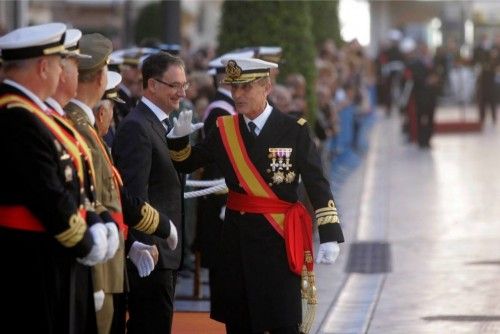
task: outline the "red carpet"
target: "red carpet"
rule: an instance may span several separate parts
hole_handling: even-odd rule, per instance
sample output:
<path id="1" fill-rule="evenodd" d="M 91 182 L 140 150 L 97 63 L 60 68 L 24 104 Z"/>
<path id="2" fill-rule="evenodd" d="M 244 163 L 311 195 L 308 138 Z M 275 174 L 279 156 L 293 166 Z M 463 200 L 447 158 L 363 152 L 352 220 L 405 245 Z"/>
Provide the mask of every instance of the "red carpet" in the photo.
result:
<path id="1" fill-rule="evenodd" d="M 209 314 L 204 312 L 174 312 L 173 326 L 172 333 L 175 334 L 225 334 L 225 326 L 221 323 L 215 321 L 209 318 Z"/>
<path id="2" fill-rule="evenodd" d="M 465 122 L 467 121 L 451 121 L 445 122 L 441 121 L 443 122 L 438 122 L 434 124 L 434 131 L 437 133 L 444 133 L 467 132 L 477 132 L 482 130 L 482 124 L 478 121 L 471 122 L 471 121 Z"/>

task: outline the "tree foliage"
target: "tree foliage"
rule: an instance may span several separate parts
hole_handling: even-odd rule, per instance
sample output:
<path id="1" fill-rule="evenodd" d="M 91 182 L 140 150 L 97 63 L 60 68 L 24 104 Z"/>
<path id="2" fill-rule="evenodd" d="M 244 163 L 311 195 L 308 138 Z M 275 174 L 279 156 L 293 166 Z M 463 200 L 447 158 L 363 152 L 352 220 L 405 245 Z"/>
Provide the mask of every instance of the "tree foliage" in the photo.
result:
<path id="1" fill-rule="evenodd" d="M 290 73 L 301 73 L 305 78 L 307 83 L 308 117 L 311 124 L 314 119 L 314 114 L 316 103 L 314 91 L 314 84 L 316 76 L 314 61 L 316 52 L 312 32 L 312 20 L 310 10 L 310 3 L 306 1 L 225 1 L 223 5 L 222 19 L 219 34 L 219 53 L 227 52 L 234 49 L 250 46 L 282 46 L 284 63 L 280 64 L 280 76 L 277 80 L 281 81 Z"/>
<path id="2" fill-rule="evenodd" d="M 164 14 L 163 1 L 159 2 L 154 2 L 147 4 L 143 7 L 141 9 L 136 20 L 135 29 L 135 34 L 134 39 L 136 44 L 140 44 L 144 39 L 148 39 L 155 38 L 163 41 L 164 27 L 163 23 L 165 19 Z"/>
<path id="3" fill-rule="evenodd" d="M 313 24 L 312 26 L 315 45 L 321 45 L 326 39 L 333 39 L 337 46 L 343 42 L 340 33 L 340 26 L 338 12 L 339 1 L 311 1 L 310 4 L 311 14 L 313 18 Z"/>

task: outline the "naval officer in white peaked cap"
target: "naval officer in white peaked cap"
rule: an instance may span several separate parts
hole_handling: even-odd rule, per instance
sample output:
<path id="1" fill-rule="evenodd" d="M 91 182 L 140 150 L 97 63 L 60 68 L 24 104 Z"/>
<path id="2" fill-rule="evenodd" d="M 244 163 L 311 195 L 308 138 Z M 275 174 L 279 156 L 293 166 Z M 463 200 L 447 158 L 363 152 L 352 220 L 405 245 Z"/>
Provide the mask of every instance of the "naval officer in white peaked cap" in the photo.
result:
<path id="1" fill-rule="evenodd" d="M 0 85 L 0 153 L 4 158 L 0 168 L 0 259 L 9 275 L 3 275 L 0 287 L 4 309 L 2 316 L 2 326 L 23 333 L 92 333 L 96 331 L 95 312 L 90 293 L 85 300 L 75 298 L 75 291 L 82 289 L 83 284 L 76 286 L 76 281 L 90 283 L 90 266 L 104 260 L 107 248 L 106 229 L 102 223 L 98 223 L 95 212 L 86 210 L 87 200 L 81 191 L 84 183 L 81 164 L 77 157 L 78 147 L 59 126 L 50 115 L 49 108 L 42 102 L 56 91 L 61 72 L 61 56 L 64 52 L 66 26 L 60 22 L 16 29 L 0 38 L 0 45 L 6 78 Z"/>

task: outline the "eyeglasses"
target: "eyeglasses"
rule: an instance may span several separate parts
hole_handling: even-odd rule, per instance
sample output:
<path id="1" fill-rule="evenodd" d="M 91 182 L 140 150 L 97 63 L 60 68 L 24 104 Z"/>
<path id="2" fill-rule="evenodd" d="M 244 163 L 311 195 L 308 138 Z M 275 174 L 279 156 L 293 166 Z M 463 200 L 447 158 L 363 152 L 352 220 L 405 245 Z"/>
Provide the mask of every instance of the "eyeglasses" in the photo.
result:
<path id="1" fill-rule="evenodd" d="M 183 83 L 176 82 L 174 83 L 169 83 L 157 78 L 155 78 L 153 79 L 169 87 L 177 90 L 178 91 L 182 89 L 184 91 L 189 89 L 190 85 L 190 83 L 189 82 Z"/>

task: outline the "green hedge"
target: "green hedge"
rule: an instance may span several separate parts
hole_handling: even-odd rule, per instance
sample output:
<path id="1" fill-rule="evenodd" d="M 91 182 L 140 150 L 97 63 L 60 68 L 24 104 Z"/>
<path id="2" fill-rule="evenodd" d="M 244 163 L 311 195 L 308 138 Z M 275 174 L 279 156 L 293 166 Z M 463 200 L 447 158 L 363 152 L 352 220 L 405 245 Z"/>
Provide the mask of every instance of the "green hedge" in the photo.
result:
<path id="1" fill-rule="evenodd" d="M 282 81 L 288 74 L 298 72 L 305 76 L 307 83 L 307 94 L 309 113 L 308 118 L 312 125 L 315 118 L 316 102 L 314 91 L 314 84 L 316 76 L 314 61 L 316 53 L 312 31 L 312 21 L 309 1 L 224 1 L 219 36 L 219 54 L 238 48 L 250 46 L 282 46 L 284 63 L 280 67 L 280 75 L 277 81 Z"/>
<path id="2" fill-rule="evenodd" d="M 342 40 L 340 32 L 340 26 L 338 12 L 338 1 L 311 1 L 310 4 L 311 13 L 313 18 L 313 24 L 312 26 L 315 45 L 321 45 L 326 39 L 333 39 L 338 47 L 342 44 Z"/>
<path id="3" fill-rule="evenodd" d="M 163 5 L 163 1 L 159 2 L 153 2 L 146 5 L 142 7 L 135 22 L 135 34 L 134 39 L 136 44 L 138 45 L 145 39 L 149 39 L 153 38 L 158 39 L 161 41 L 163 40 L 165 14 L 164 16 L 165 11 Z"/>

